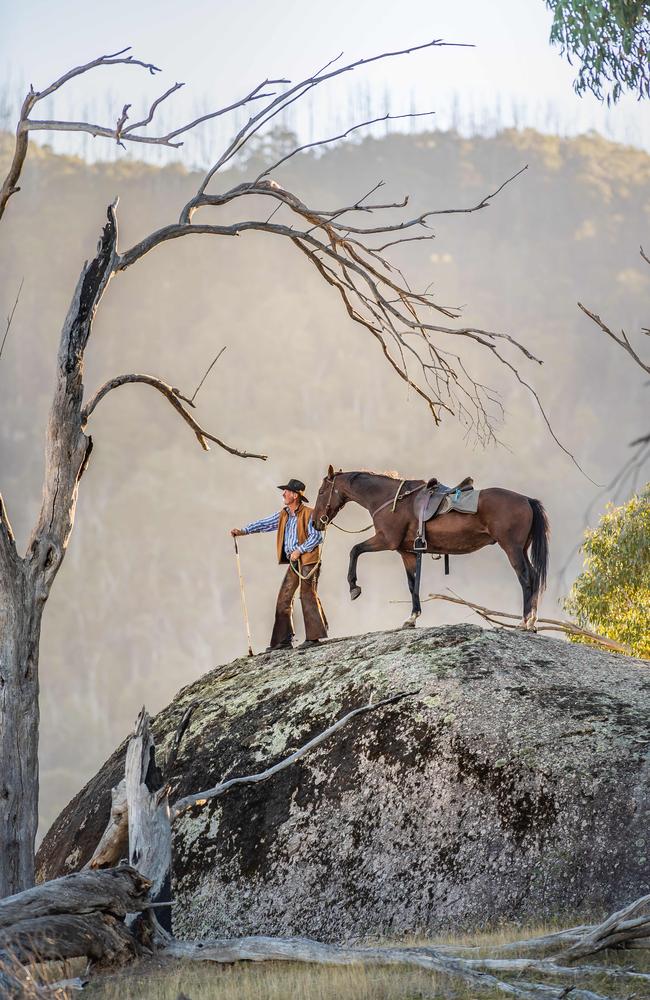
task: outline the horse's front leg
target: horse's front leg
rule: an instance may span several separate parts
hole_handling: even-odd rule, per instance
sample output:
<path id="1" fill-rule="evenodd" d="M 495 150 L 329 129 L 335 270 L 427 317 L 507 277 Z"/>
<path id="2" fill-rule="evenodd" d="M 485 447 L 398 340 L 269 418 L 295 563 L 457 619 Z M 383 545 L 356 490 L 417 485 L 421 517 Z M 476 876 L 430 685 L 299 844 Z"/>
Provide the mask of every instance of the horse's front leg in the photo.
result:
<path id="1" fill-rule="evenodd" d="M 418 589 L 415 585 L 416 571 L 416 555 L 412 552 L 399 552 L 403 561 L 407 577 L 407 580 L 412 599 L 412 611 L 410 616 L 403 624 L 402 628 L 414 628 L 416 623 L 417 618 L 421 615 L 421 607 Z"/>
<path id="2" fill-rule="evenodd" d="M 382 535 L 376 534 L 365 541 L 357 544 L 351 549 L 348 576 L 348 581 L 350 589 L 350 595 L 352 600 L 357 599 L 361 593 L 361 589 L 357 584 L 357 560 L 360 555 L 367 552 L 373 552 L 384 551 L 390 548 Z"/>

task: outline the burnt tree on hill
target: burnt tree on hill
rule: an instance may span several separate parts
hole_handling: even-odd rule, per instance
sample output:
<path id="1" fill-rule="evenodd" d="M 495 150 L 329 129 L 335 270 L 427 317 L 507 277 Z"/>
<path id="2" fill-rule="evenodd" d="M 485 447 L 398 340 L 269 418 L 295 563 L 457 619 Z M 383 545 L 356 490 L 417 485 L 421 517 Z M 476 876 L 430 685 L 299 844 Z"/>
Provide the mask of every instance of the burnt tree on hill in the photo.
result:
<path id="1" fill-rule="evenodd" d="M 79 485 L 94 447 L 88 424 L 97 405 L 111 390 L 132 383 L 146 384 L 161 393 L 191 429 L 206 451 L 210 440 L 238 457 L 266 457 L 231 447 L 205 429 L 192 414 L 194 401 L 161 377 L 136 373 L 119 374 L 87 398 L 83 383 L 84 359 L 95 315 L 110 282 L 156 247 L 185 236 L 239 237 L 251 232 L 290 241 L 300 255 L 340 295 L 345 311 L 373 337 L 392 369 L 423 399 L 437 425 L 444 413 L 459 415 L 484 440 L 493 437 L 491 408 L 498 403 L 492 391 L 469 375 L 457 347 L 470 340 L 488 351 L 537 397 L 504 350 L 539 361 L 509 334 L 442 322 L 459 319 L 459 311 L 437 304 L 428 291 L 417 292 L 390 259 L 391 248 L 410 241 L 432 239 L 430 220 L 437 215 L 473 212 L 486 208 L 512 177 L 472 206 L 428 211 L 414 217 L 398 216 L 409 200 L 388 204 L 372 200 L 382 180 L 351 204 L 314 209 L 270 177 L 285 161 L 309 147 L 300 145 L 247 182 L 222 192 L 216 186 L 220 171 L 246 148 L 246 144 L 287 108 L 319 85 L 372 62 L 446 44 L 438 40 L 340 66 L 339 57 L 298 83 L 266 79 L 239 100 L 160 136 L 146 132 L 160 104 L 183 85 L 176 83 L 152 103 L 146 116 L 130 124 L 128 103 L 114 125 L 106 126 L 80 121 L 41 120 L 31 117 L 37 104 L 72 80 L 100 66 L 132 65 L 156 74 L 156 67 L 120 51 L 72 69 L 41 92 L 30 89 L 22 105 L 11 166 L 0 190 L 0 219 L 17 193 L 31 131 L 81 131 L 120 143 L 154 143 L 174 147 L 182 144 L 182 136 L 208 119 L 254 104 L 255 110 L 206 173 L 193 197 L 179 209 L 177 218 L 127 249 L 119 248 L 117 200 L 109 207 L 95 257 L 82 268 L 59 339 L 55 384 L 46 437 L 42 504 L 24 555 L 18 552 L 7 509 L 0 500 L 0 897 L 32 885 L 34 874 L 34 843 L 38 817 L 39 643 L 43 611 L 66 550 L 73 526 Z M 227 205 L 242 210 L 237 222 L 219 222 L 218 211 Z M 372 122 L 364 122 L 312 146 L 333 142 Z"/>

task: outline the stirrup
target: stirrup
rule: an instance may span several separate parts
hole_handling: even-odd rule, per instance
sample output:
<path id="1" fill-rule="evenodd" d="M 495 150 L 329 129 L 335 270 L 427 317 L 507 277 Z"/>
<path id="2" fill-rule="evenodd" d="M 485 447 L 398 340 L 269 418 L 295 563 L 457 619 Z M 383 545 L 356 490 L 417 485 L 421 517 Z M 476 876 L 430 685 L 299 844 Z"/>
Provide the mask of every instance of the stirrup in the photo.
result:
<path id="1" fill-rule="evenodd" d="M 427 542 L 425 536 L 417 536 L 414 541 L 413 551 L 417 554 L 420 553 L 425 553 L 427 550 Z"/>

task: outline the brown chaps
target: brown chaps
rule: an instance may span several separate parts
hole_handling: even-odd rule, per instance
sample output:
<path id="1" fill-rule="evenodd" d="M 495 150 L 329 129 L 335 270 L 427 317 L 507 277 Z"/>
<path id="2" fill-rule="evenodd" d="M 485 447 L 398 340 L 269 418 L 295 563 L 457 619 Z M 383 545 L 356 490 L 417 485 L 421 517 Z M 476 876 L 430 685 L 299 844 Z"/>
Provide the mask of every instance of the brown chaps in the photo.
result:
<path id="1" fill-rule="evenodd" d="M 311 575 L 312 566 L 301 568 L 303 575 L 311 574 L 307 580 L 301 579 L 288 567 L 277 597 L 275 621 L 270 646 L 274 647 L 291 643 L 294 633 L 292 611 L 295 594 L 300 584 L 300 596 L 307 640 L 327 638 L 328 623 L 317 593 L 317 587 L 320 570 L 320 565 Z"/>

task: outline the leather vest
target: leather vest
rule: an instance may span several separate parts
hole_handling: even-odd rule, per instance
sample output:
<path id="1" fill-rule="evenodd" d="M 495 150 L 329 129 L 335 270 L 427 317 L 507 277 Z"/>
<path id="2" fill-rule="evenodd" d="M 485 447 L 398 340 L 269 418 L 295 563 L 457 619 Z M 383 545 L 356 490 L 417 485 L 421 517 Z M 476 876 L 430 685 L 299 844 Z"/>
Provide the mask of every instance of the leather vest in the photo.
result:
<path id="1" fill-rule="evenodd" d="M 298 544 L 303 544 L 308 536 L 308 525 L 313 509 L 302 503 L 296 512 Z M 289 560 L 284 551 L 284 539 L 285 529 L 288 517 L 287 511 L 283 508 L 281 512 L 277 532 L 277 546 L 278 562 L 287 564 Z M 300 561 L 301 565 L 312 565 L 320 559 L 320 545 L 312 550 L 302 555 Z"/>

